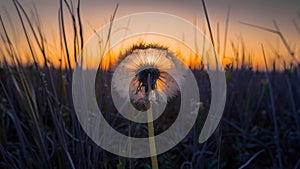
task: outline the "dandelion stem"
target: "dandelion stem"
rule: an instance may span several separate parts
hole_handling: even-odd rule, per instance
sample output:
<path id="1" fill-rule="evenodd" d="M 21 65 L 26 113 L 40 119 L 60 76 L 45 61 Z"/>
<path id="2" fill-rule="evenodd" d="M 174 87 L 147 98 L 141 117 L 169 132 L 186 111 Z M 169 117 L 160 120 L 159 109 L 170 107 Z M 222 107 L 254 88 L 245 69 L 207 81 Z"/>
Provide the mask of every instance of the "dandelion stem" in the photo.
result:
<path id="1" fill-rule="evenodd" d="M 151 156 L 151 160 L 152 166 L 153 169 L 158 169 L 158 165 L 157 156 L 152 154 L 156 154 L 156 147 L 154 135 L 154 131 L 153 118 L 152 106 L 150 104 L 150 108 L 148 110 L 147 115 L 148 121 L 151 121 L 149 122 L 148 123 L 148 129 L 149 143 L 150 151 L 150 155 L 152 155 L 154 156 Z"/>
<path id="2" fill-rule="evenodd" d="M 158 169 L 158 163 L 156 153 L 156 147 L 155 143 L 154 130 L 153 117 L 152 104 L 150 100 L 150 103 L 149 108 L 147 112 L 148 126 L 148 133 L 149 143 L 151 159 L 152 167 L 154 169 Z M 148 85 L 149 86 L 150 86 L 151 76 L 149 72 L 147 79 Z M 149 87 L 147 92 L 151 91 L 151 89 Z M 147 95 L 148 99 L 150 98 Z"/>

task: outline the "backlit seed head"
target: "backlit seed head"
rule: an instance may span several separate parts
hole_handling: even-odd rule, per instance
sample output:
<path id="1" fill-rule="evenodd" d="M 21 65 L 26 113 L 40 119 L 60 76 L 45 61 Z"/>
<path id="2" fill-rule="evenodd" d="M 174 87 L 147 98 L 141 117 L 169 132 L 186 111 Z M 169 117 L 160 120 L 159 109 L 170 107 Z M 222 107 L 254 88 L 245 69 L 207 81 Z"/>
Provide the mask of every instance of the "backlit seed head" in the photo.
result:
<path id="1" fill-rule="evenodd" d="M 178 70 L 176 69 L 176 65 L 173 60 L 175 56 L 166 49 L 153 47 L 155 48 L 135 49 L 122 60 L 122 68 L 125 72 L 121 75 L 123 79 L 130 79 L 129 91 L 123 87 L 126 86 L 120 79 L 118 83 L 113 85 L 120 95 L 126 96 L 128 91 L 131 102 L 136 103 L 143 102 L 148 103 L 144 100 L 150 100 L 150 96 L 152 100 L 164 100 L 164 102 L 177 95 L 179 91 L 179 87 L 183 77 L 179 77 L 176 79 L 182 79 L 179 81 L 175 81 L 175 76 L 182 76 Z M 167 72 L 173 72 L 172 76 Z"/>

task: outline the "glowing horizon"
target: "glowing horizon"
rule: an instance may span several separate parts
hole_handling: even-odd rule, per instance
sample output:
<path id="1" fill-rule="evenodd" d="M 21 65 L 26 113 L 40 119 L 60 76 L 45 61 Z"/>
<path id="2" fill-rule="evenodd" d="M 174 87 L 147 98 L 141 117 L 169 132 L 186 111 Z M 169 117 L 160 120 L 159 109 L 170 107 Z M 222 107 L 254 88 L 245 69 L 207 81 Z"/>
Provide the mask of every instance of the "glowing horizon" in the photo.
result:
<path id="1" fill-rule="evenodd" d="M 295 54 L 296 59 L 300 60 L 299 51 L 300 38 L 296 28 L 293 23 L 300 25 L 300 16 L 297 16 L 297 5 L 294 5 L 294 12 L 290 12 L 283 17 L 278 13 L 274 15 L 279 18 L 270 18 L 269 12 L 264 15 L 256 17 L 261 9 L 252 9 L 258 13 L 249 14 L 249 10 L 242 11 L 241 3 L 235 2 L 224 1 L 224 5 L 216 2 L 211 2 L 207 1 L 207 5 L 214 37 L 216 48 L 220 58 L 225 58 L 223 64 L 235 62 L 236 58 L 236 52 L 240 53 L 238 58 L 241 63 L 243 50 L 245 54 L 244 57 L 247 63 L 252 65 L 252 67 L 264 70 L 263 58 L 262 55 L 261 44 L 264 44 L 269 64 L 275 60 L 280 63 L 277 68 L 282 70 L 282 62 L 284 61 L 288 63 L 292 60 L 282 42 L 278 36 L 272 33 L 242 25 L 237 21 L 240 21 L 274 29 L 272 20 L 276 19 L 281 30 Z M 32 9 L 32 3 L 36 4 L 41 20 L 41 27 L 47 41 L 46 51 L 48 59 L 56 68 L 61 64 L 66 66 L 66 58 L 64 58 L 65 52 L 60 47 L 59 40 L 58 19 L 57 14 L 59 7 L 59 2 L 48 2 L 45 4 L 35 1 L 31 3 L 24 1 L 24 5 L 26 9 Z M 147 2 L 140 2 L 135 4 L 128 2 L 120 2 L 120 6 L 117 12 L 116 19 L 135 12 L 150 11 L 154 9 L 158 12 L 164 12 L 174 14 L 187 20 L 195 24 L 200 29 L 208 34 L 205 20 L 200 1 L 191 1 L 191 4 L 186 4 L 182 6 L 183 3 L 176 1 L 172 4 L 168 6 L 159 5 L 155 0 L 152 5 Z M 93 1 L 87 2 L 82 1 L 82 13 L 84 42 L 86 42 L 91 35 L 103 25 L 109 22 L 109 18 L 112 14 L 115 7 L 116 3 L 100 2 Z M 19 19 L 15 14 L 15 10 L 10 2 L 5 1 L 1 3 L 6 5 L 6 12 L 1 13 L 2 18 L 7 28 L 18 57 L 23 64 L 32 63 L 32 57 L 27 44 Z M 74 51 L 72 39 L 73 34 L 71 20 L 67 13 L 65 8 L 65 14 L 66 34 L 69 46 L 69 52 L 71 60 L 71 65 L 74 66 Z M 231 7 L 229 21 L 228 34 L 225 55 L 224 49 L 226 16 L 229 4 Z M 38 52 L 37 46 L 34 42 L 32 45 L 36 52 L 35 56 L 39 63 L 43 64 L 43 58 L 40 52 Z M 265 8 L 269 11 L 281 9 L 275 0 L 273 7 L 266 2 Z M 289 0 L 282 6 L 282 11 L 289 11 L 283 7 L 300 2 Z M 10 60 L 2 45 L 1 55 Z M 191 65 L 197 65 L 190 59 L 184 59 L 186 64 Z M 151 40 L 147 42 L 143 39 L 147 43 L 160 43 L 160 40 Z M 164 46 L 172 48 L 178 44 L 169 44 Z M 260 2 L 247 3 L 253 6 Z M 104 5 L 99 10 L 96 5 L 100 5 Z M 281 58 L 275 57 L 277 51 Z M 54 14 L 56 17 L 47 17 Z M 97 9 L 99 13 L 94 13 Z M 175 28 L 166 28 L 170 30 Z M 9 19 L 8 15 L 12 16 Z M 0 33 L 3 34 L 3 29 Z M 268 23 L 265 21 L 269 19 Z M 167 2 L 162 4 L 168 4 Z"/>

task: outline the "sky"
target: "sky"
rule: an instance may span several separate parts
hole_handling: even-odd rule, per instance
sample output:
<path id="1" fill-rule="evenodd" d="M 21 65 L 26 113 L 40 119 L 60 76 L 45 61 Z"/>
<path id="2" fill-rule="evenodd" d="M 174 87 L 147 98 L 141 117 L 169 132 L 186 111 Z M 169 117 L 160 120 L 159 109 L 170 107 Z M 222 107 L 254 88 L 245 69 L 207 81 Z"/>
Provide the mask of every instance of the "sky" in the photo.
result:
<path id="1" fill-rule="evenodd" d="M 210 0 L 206 0 L 206 4 L 210 19 L 215 39 L 219 35 L 220 51 L 219 55 L 223 55 L 223 47 L 225 32 L 225 23 L 228 9 L 230 6 L 230 13 L 228 35 L 228 41 L 225 55 L 229 58 L 233 58 L 233 52 L 231 42 L 236 45 L 242 39 L 246 47 L 246 51 L 255 62 L 253 66 L 260 64 L 262 60 L 261 49 L 261 44 L 263 44 L 270 50 L 268 60 L 275 59 L 272 55 L 272 48 L 278 49 L 278 52 L 282 54 L 288 60 L 287 52 L 279 38 L 274 34 L 257 29 L 239 23 L 244 22 L 269 28 L 274 28 L 273 21 L 276 21 L 291 47 L 296 50 L 295 53 L 299 56 L 300 34 L 295 27 L 295 23 L 300 27 L 300 0 Z M 175 0 L 122 0 L 118 1 L 114 0 L 109 1 L 97 0 L 81 0 L 81 11 L 83 23 L 85 41 L 93 34 L 93 29 L 97 30 L 102 26 L 108 22 L 114 10 L 117 3 L 119 2 L 119 7 L 117 13 L 116 18 L 139 12 L 160 12 L 172 14 L 183 18 L 195 24 L 201 29 L 207 28 L 206 22 L 204 16 L 203 8 L 201 0 L 191 0 L 187 1 Z M 54 46 L 57 45 L 58 33 L 58 19 L 59 0 L 22 0 L 21 3 L 27 10 L 32 10 L 35 5 L 42 22 L 43 28 L 50 44 Z M 10 33 L 16 37 L 16 46 L 23 47 L 25 40 L 20 33 L 22 33 L 21 28 L 16 11 L 11 0 L 0 0 L 0 13 L 5 23 L 12 22 L 14 28 L 10 29 Z M 219 27 L 219 33 L 217 31 L 217 27 Z"/>

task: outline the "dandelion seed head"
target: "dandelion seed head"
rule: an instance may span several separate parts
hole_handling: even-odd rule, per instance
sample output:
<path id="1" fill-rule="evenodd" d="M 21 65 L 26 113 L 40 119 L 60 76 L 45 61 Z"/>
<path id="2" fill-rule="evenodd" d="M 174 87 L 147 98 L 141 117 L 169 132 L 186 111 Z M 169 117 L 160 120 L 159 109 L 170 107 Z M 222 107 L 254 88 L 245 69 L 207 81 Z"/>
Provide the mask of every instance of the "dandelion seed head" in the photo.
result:
<path id="1" fill-rule="evenodd" d="M 160 48 L 148 48 L 144 49 L 134 49 L 131 53 L 124 57 L 124 58 L 120 64 L 122 67 L 122 77 L 118 78 L 120 83 L 115 83 L 114 86 L 117 91 L 119 91 L 120 95 L 125 97 L 128 96 L 128 92 L 129 92 L 129 96 L 132 103 L 148 102 L 144 99 L 158 102 L 162 102 L 166 103 L 170 99 L 176 96 L 179 92 L 179 87 L 181 82 L 177 80 L 177 82 L 173 76 L 175 75 L 181 76 L 181 74 L 176 67 L 176 65 L 172 57 L 176 57 L 172 53 L 168 52 L 168 50 Z M 126 87 L 125 83 L 129 83 L 129 90 Z M 167 72 L 176 72 L 172 76 Z M 181 78 L 176 79 L 183 79 L 183 77 L 179 77 Z M 123 82 L 120 81 L 123 79 Z"/>

